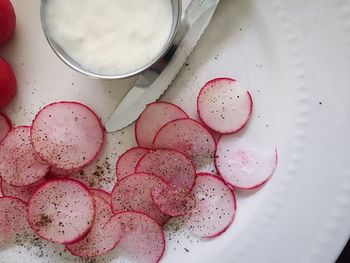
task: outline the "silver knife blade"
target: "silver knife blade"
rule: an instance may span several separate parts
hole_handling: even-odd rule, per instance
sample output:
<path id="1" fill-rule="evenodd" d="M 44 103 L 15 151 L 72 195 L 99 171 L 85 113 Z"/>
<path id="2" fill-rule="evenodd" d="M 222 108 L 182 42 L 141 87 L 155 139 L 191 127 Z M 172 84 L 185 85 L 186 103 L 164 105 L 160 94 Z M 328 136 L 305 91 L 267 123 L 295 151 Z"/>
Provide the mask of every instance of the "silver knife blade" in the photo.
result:
<path id="1" fill-rule="evenodd" d="M 167 65 L 150 86 L 147 76 L 141 76 L 139 79 L 109 117 L 105 125 L 107 132 L 114 132 L 124 128 L 133 123 L 143 111 L 145 109 L 146 105 L 155 101 L 162 95 L 177 75 L 208 25 L 214 13 L 219 2 L 219 0 L 192 0 L 191 4 L 188 7 L 182 20 L 182 25 L 179 29 L 180 33 L 177 35 L 179 44 L 175 52 Z"/>

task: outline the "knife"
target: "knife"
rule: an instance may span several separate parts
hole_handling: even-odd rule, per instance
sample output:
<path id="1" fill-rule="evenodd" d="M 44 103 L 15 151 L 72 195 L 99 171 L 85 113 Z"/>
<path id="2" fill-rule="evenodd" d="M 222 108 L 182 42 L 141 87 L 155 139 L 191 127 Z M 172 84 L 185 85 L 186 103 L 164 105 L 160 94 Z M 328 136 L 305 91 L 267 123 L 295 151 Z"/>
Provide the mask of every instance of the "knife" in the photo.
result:
<path id="1" fill-rule="evenodd" d="M 162 95 L 179 72 L 182 67 L 208 25 L 220 0 L 192 0 L 185 13 L 181 21 L 181 24 L 176 35 L 172 46 L 168 52 L 161 61 L 157 62 L 154 66 L 142 73 L 134 85 L 107 120 L 105 127 L 108 132 L 114 132 L 124 128 L 133 123 L 143 111 L 147 104 L 154 102 Z"/>

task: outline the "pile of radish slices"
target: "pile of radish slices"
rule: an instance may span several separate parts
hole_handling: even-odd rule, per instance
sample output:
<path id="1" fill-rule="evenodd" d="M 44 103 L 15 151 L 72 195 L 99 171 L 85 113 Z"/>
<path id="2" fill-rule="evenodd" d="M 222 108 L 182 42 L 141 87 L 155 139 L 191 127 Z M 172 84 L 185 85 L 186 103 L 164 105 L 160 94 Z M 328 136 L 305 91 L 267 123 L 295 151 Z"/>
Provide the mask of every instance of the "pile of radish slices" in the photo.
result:
<path id="1" fill-rule="evenodd" d="M 253 104 L 251 94 L 232 79 L 223 78 L 210 81 L 201 89 L 197 101 L 199 121 L 192 119 L 180 108 L 173 104 L 159 101 L 148 105 L 136 122 L 135 135 L 138 146 L 130 149 L 120 156 L 116 164 L 116 183 L 111 193 L 98 189 L 91 188 L 70 176 L 88 166 L 101 152 L 105 139 L 105 131 L 98 116 L 88 106 L 75 102 L 60 102 L 49 104 L 38 112 L 30 126 L 12 127 L 10 120 L 4 115 L 0 114 L 0 173 L 1 179 L 0 204 L 0 244 L 13 242 L 16 237 L 29 231 L 48 241 L 64 245 L 71 254 L 84 258 L 93 258 L 107 253 L 117 246 L 138 262 L 158 262 L 163 256 L 165 249 L 163 226 L 172 218 L 180 219 L 196 237 L 210 239 L 222 234 L 232 223 L 237 210 L 234 189 L 254 189 L 265 183 L 273 173 L 277 163 L 277 153 L 276 148 L 260 149 L 245 140 L 243 136 L 234 134 L 246 125 L 252 113 Z M 216 168 L 216 172 L 203 172 L 208 165 Z M 213 135 L 219 135 L 217 140 Z"/>

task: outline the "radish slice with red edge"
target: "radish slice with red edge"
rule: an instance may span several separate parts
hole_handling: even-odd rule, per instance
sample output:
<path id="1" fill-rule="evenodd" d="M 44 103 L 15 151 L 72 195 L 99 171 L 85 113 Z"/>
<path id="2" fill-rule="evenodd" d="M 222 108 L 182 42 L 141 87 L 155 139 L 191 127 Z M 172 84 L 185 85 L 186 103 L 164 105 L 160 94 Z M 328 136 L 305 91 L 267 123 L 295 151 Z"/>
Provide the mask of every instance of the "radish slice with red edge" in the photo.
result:
<path id="1" fill-rule="evenodd" d="M 213 238 L 223 233 L 232 223 L 236 212 L 236 203 L 234 194 L 223 181 L 214 175 L 206 173 L 199 173 L 197 177 L 195 186 L 192 191 L 194 197 L 194 201 L 192 204 L 192 208 L 185 217 L 188 227 L 194 235 L 204 238 Z"/>
<path id="2" fill-rule="evenodd" d="M 0 245 L 8 244 L 14 242 L 16 238 L 20 237 L 23 234 L 28 233 L 30 229 L 27 218 L 27 204 L 21 200 L 17 198 L 13 197 L 1 197 L 0 200 Z"/>
<path id="3" fill-rule="evenodd" d="M 19 126 L 9 132 L 5 139 L 0 144 L 0 175 L 4 181 L 13 186 L 23 186 L 32 184 L 38 181 L 48 173 L 49 169 L 49 165 L 38 157 L 35 152 L 30 141 L 30 127 L 24 126 Z"/>
<path id="4" fill-rule="evenodd" d="M 0 114 L 0 143 L 3 140 L 10 131 L 12 128 L 12 124 L 10 120 L 5 114 L 1 113 Z"/>
<path id="5" fill-rule="evenodd" d="M 90 191 L 93 196 L 97 196 L 101 198 L 109 204 L 111 205 L 111 194 L 105 191 L 105 190 L 93 188 L 90 188 Z"/>
<path id="6" fill-rule="evenodd" d="M 147 153 L 149 152 L 149 149 L 144 148 L 140 147 L 136 147 L 130 149 L 121 155 L 118 159 L 116 165 L 116 172 L 117 180 L 120 180 L 127 176 L 132 174 L 135 173 L 135 169 L 136 165 L 141 158 Z"/>
<path id="7" fill-rule="evenodd" d="M 29 202 L 30 199 L 33 194 L 37 189 L 37 188 L 43 184 L 47 181 L 44 177 L 37 182 L 33 184 L 25 186 L 19 187 L 12 186 L 8 184 L 4 181 L 1 182 L 1 189 L 3 193 L 3 196 L 15 197 L 20 199 L 25 202 Z"/>
<path id="8" fill-rule="evenodd" d="M 112 199 L 112 209 L 115 214 L 122 211 L 137 211 L 142 212 L 148 215 L 154 219 L 161 224 L 164 224 L 169 218 L 166 214 L 162 213 L 154 204 L 151 196 L 151 192 L 156 189 L 161 189 L 166 188 L 167 184 L 164 180 L 157 176 L 143 173 L 136 174 L 130 175 L 124 178 L 117 183 L 114 188 L 111 195 Z"/>
<path id="9" fill-rule="evenodd" d="M 191 200 L 192 195 L 188 190 L 183 188 L 179 188 L 173 185 L 169 185 L 163 189 L 156 189 L 151 192 L 153 201 L 158 209 L 162 212 L 172 217 L 181 216 L 185 215 L 188 211 L 188 205 L 191 204 L 192 198 Z"/>
<path id="10" fill-rule="evenodd" d="M 206 124 L 206 126 L 215 131 L 222 134 L 228 134 L 236 132 L 246 125 L 252 113 L 253 103 L 250 92 L 240 87 L 236 80 L 228 78 L 218 78 L 210 81 L 204 85 L 199 94 L 197 100 L 197 108 L 200 119 Z"/>
<path id="11" fill-rule="evenodd" d="M 108 232 L 104 231 L 104 227 L 107 222 L 113 215 L 110 204 L 100 197 L 93 194 L 93 198 L 95 203 L 96 211 L 96 216 L 92 228 L 88 235 L 82 240 L 76 243 L 65 246 L 68 251 L 74 255 L 84 258 L 92 258 L 103 255 L 107 253 L 114 248 L 117 244 L 118 240 L 116 240 L 114 232 Z"/>
<path id="12" fill-rule="evenodd" d="M 30 225 L 34 232 L 46 240 L 57 243 L 66 244 L 77 242 L 83 239 L 91 229 L 94 220 L 95 210 L 93 199 L 87 187 L 78 181 L 69 179 L 55 179 L 47 182 L 38 188 L 30 200 L 29 205 L 28 216 Z"/>
<path id="13" fill-rule="evenodd" d="M 32 143 L 35 150 L 42 158 L 56 168 L 65 170 L 69 170 L 81 168 L 89 164 L 97 157 L 101 150 L 104 142 L 105 131 L 98 116 L 88 107 L 78 102 L 57 102 L 45 106 L 36 116 L 32 123 L 31 136 Z"/>
<path id="14" fill-rule="evenodd" d="M 163 126 L 156 135 L 153 143 L 155 148 L 168 148 L 177 150 L 183 153 L 191 159 L 195 165 L 197 170 L 199 170 L 205 166 L 209 164 L 213 163 L 214 155 L 216 147 L 216 143 L 214 138 L 212 134 L 200 123 L 194 120 L 190 119 L 180 119 L 168 123 Z"/>
<path id="15" fill-rule="evenodd" d="M 219 139 L 215 161 L 217 169 L 224 180 L 231 185 L 236 188 L 249 190 L 250 189 L 254 189 L 264 184 L 273 174 L 277 164 L 278 158 L 276 149 L 267 145 L 262 142 L 260 143 L 249 141 L 242 136 L 229 136 L 225 135 Z"/>
<path id="16" fill-rule="evenodd" d="M 163 179 L 168 183 L 177 186 L 178 188 L 182 188 L 192 190 L 195 180 L 196 173 L 194 165 L 191 160 L 182 153 L 178 151 L 170 149 L 155 149 L 144 155 L 140 160 L 136 166 L 135 171 L 137 173 L 145 173 L 157 175 Z"/>
<path id="17" fill-rule="evenodd" d="M 68 177 L 73 175 L 81 170 L 81 168 L 73 169 L 68 169 L 70 170 L 58 168 L 53 166 L 50 167 L 50 172 L 54 175 L 58 177 Z"/>
<path id="18" fill-rule="evenodd" d="M 178 119 L 184 118 L 188 118 L 188 116 L 182 109 L 175 105 L 171 103 L 160 101 L 146 105 L 148 106 L 145 109 L 141 114 L 137 120 L 135 126 L 135 134 L 136 140 L 139 146 L 151 148 L 152 146 L 153 140 L 156 134 L 162 126 L 171 121 Z"/>
<path id="19" fill-rule="evenodd" d="M 125 212 L 122 212 L 115 215 L 109 220 L 105 226 L 105 231 L 115 233 L 117 241 L 120 239 L 118 246 L 134 260 L 139 263 L 159 262 L 164 253 L 165 247 L 165 240 L 162 228 L 154 219 L 143 213 L 132 211 Z"/>

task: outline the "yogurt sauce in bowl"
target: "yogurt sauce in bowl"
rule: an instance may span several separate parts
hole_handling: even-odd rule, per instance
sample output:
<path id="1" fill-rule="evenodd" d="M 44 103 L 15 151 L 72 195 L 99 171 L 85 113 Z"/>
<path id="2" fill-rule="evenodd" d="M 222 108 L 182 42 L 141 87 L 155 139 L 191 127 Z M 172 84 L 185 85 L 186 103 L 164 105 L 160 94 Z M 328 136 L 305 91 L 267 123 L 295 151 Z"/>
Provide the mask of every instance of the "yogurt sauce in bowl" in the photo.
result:
<path id="1" fill-rule="evenodd" d="M 46 34 L 51 42 L 65 53 L 75 62 L 89 72 L 102 75 L 126 75 L 144 68 L 159 58 L 169 41 L 174 25 L 172 0 L 47 0 L 41 13 L 44 17 Z"/>

